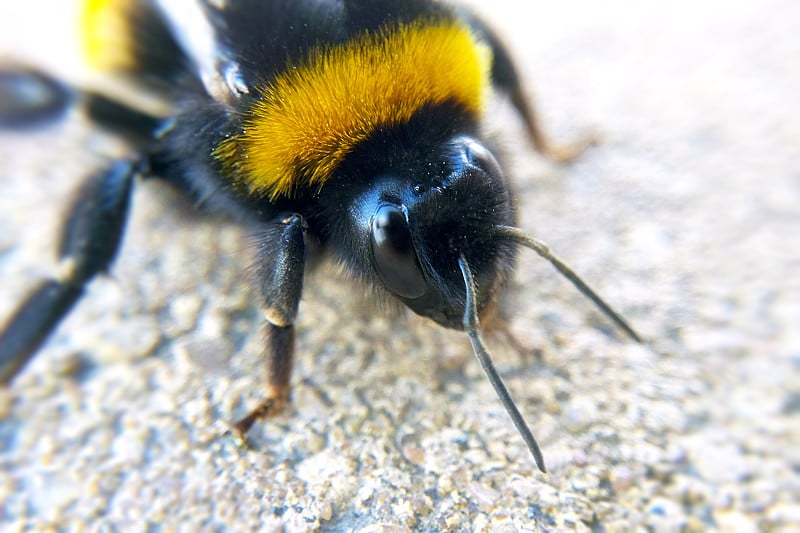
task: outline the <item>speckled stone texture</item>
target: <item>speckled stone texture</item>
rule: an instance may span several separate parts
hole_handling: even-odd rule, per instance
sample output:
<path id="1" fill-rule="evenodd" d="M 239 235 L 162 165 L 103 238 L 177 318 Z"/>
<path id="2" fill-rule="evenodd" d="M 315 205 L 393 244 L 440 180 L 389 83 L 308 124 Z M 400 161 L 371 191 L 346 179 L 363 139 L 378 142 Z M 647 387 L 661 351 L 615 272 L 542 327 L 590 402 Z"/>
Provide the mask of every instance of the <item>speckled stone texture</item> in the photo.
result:
<path id="1" fill-rule="evenodd" d="M 0 530 L 13 531 L 65 528 L 102 531 L 165 530 L 364 531 L 799 531 L 800 525 L 800 125 L 800 4 L 793 0 L 495 2 L 479 4 L 513 50 L 550 133 L 564 141 L 595 129 L 603 141 L 572 166 L 553 166 L 529 150 L 518 120 L 501 101 L 490 116 L 520 192 L 521 226 L 548 242 L 633 322 L 649 340 L 643 347 L 621 340 L 603 317 L 532 252 L 524 252 L 508 300 L 512 330 L 531 352 L 520 354 L 501 339 L 487 339 L 506 383 L 541 443 L 551 473 L 539 473 L 471 353 L 467 339 L 410 316 L 384 316 L 353 295 L 361 292 L 328 269 L 309 280 L 301 308 L 292 410 L 254 428 L 249 449 L 226 435 L 227 423 L 253 407 L 262 392 L 260 316 L 246 280 L 252 242 L 238 228 L 220 220 L 197 217 L 180 197 L 153 181 L 136 189 L 129 232 L 112 276 L 98 280 L 38 357 L 0 398 Z M 55 270 L 53 237 L 64 205 L 84 174 L 120 148 L 88 128 L 78 112 L 63 123 L 41 131 L 0 135 L 0 322 L 37 281 Z M 0 57 L 32 57 L 68 71 L 54 28 L 70 22 L 56 16 L 38 37 L 30 17 L 48 3 L 6 2 L 0 9 Z"/>

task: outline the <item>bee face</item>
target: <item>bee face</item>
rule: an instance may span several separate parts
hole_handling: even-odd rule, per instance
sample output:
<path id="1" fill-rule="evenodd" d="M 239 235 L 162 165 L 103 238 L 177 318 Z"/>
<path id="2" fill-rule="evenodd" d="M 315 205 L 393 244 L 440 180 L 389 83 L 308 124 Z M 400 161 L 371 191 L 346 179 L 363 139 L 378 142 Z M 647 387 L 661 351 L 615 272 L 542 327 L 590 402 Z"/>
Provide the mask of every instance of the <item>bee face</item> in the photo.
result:
<path id="1" fill-rule="evenodd" d="M 492 228 L 498 225 L 514 225 L 515 211 L 508 185 L 496 159 L 480 142 L 469 136 L 456 136 L 443 142 L 423 156 L 413 150 L 379 174 L 369 189 L 358 195 L 349 210 L 350 237 L 358 235 L 359 253 L 352 253 L 347 242 L 342 242 L 342 256 L 359 258 L 351 267 L 384 288 L 414 312 L 448 328 L 461 329 L 465 303 L 464 282 L 457 260 L 462 254 L 471 266 L 479 287 L 479 310 L 488 308 L 507 279 L 515 257 L 514 245 L 494 237 Z"/>
<path id="2" fill-rule="evenodd" d="M 441 184 L 421 193 L 418 198 L 409 208 L 409 224 L 428 285 L 428 290 L 424 296 L 413 300 L 403 299 L 404 303 L 416 313 L 430 318 L 445 327 L 461 329 L 465 303 L 464 280 L 458 266 L 459 257 L 464 257 L 470 266 L 477 281 L 479 314 L 491 307 L 507 279 L 516 255 L 516 248 L 513 244 L 496 238 L 492 230 L 496 225 L 515 225 L 516 214 L 508 184 L 495 158 L 481 143 L 470 137 L 463 136 L 452 139 L 444 147 L 452 169 Z"/>

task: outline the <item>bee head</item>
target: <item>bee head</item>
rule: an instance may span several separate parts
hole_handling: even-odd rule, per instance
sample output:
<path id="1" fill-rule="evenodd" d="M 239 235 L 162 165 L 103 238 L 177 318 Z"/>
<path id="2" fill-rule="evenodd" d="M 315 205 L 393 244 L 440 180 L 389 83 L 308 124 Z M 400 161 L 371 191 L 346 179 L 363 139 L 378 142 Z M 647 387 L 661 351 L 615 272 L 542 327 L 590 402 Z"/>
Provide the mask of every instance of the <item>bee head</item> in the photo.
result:
<path id="1" fill-rule="evenodd" d="M 479 332 L 480 323 L 490 316 L 511 273 L 518 246 L 528 247 L 550 263 L 632 339 L 641 343 L 641 337 L 579 276 L 544 243 L 515 227 L 516 210 L 510 188 L 496 159 L 486 147 L 470 135 L 450 134 L 431 142 L 433 136 L 400 135 L 390 131 L 365 144 L 339 171 L 340 177 L 319 192 L 320 213 L 315 214 L 328 221 L 327 232 L 318 235 L 353 273 L 382 287 L 414 312 L 449 328 L 463 330 L 469 338 L 474 352 L 510 417 L 522 436 L 541 471 L 546 471 L 540 448 L 494 367 Z"/>
<path id="2" fill-rule="evenodd" d="M 416 313 L 449 328 L 462 329 L 466 296 L 463 276 L 459 266 L 459 258 L 463 256 L 471 268 L 478 290 L 478 309 L 481 314 L 492 308 L 497 294 L 504 286 L 515 258 L 515 244 L 496 237 L 491 229 L 497 225 L 514 225 L 515 211 L 508 185 L 494 156 L 479 142 L 471 137 L 458 135 L 420 153 L 411 153 L 409 159 L 378 172 L 375 178 L 350 206 L 348 216 L 353 235 L 357 235 L 355 253 L 346 253 L 350 261 L 356 258 L 355 271 L 364 273 Z"/>

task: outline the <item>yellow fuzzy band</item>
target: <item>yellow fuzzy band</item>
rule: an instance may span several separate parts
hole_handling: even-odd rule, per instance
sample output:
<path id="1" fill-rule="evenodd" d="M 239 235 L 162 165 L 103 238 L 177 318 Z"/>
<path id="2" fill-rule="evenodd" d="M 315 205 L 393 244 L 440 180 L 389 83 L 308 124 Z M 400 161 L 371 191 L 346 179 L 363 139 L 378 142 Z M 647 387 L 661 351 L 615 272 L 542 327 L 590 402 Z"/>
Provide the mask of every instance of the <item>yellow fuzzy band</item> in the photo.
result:
<path id="1" fill-rule="evenodd" d="M 213 154 L 253 195 L 271 197 L 288 196 L 301 187 L 321 188 L 344 157 L 379 128 L 406 123 L 423 106 L 454 102 L 476 116 L 482 111 L 489 80 L 491 53 L 463 24 L 452 21 L 423 21 L 412 24 L 388 28 L 356 38 L 341 45 L 321 48 L 311 53 L 306 62 L 289 68 L 269 85 L 258 89 L 259 101 L 245 114 L 242 132 L 223 140 Z"/>
<path id="2" fill-rule="evenodd" d="M 131 53 L 132 45 L 131 27 L 127 19 L 135 4 L 130 0 L 85 0 L 82 7 L 80 25 L 84 55 L 90 66 L 103 71 L 124 71 L 134 67 L 134 58 Z"/>

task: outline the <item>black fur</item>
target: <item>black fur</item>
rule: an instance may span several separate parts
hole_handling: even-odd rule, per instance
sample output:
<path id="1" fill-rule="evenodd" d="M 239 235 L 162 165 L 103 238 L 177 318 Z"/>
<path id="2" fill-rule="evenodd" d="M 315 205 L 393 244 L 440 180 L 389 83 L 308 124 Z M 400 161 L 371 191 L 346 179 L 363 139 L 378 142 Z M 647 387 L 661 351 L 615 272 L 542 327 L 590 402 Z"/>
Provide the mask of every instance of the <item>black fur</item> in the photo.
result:
<path id="1" fill-rule="evenodd" d="M 191 62 L 179 44 L 163 14 L 154 0 L 139 0 L 131 3 L 119 2 L 131 36 L 130 43 L 133 47 L 123 52 L 133 57 L 132 66 L 126 73 L 132 81 L 143 84 L 164 94 L 179 98 L 184 90 L 190 85 L 196 90 L 200 88 L 199 79 L 193 76 Z"/>

